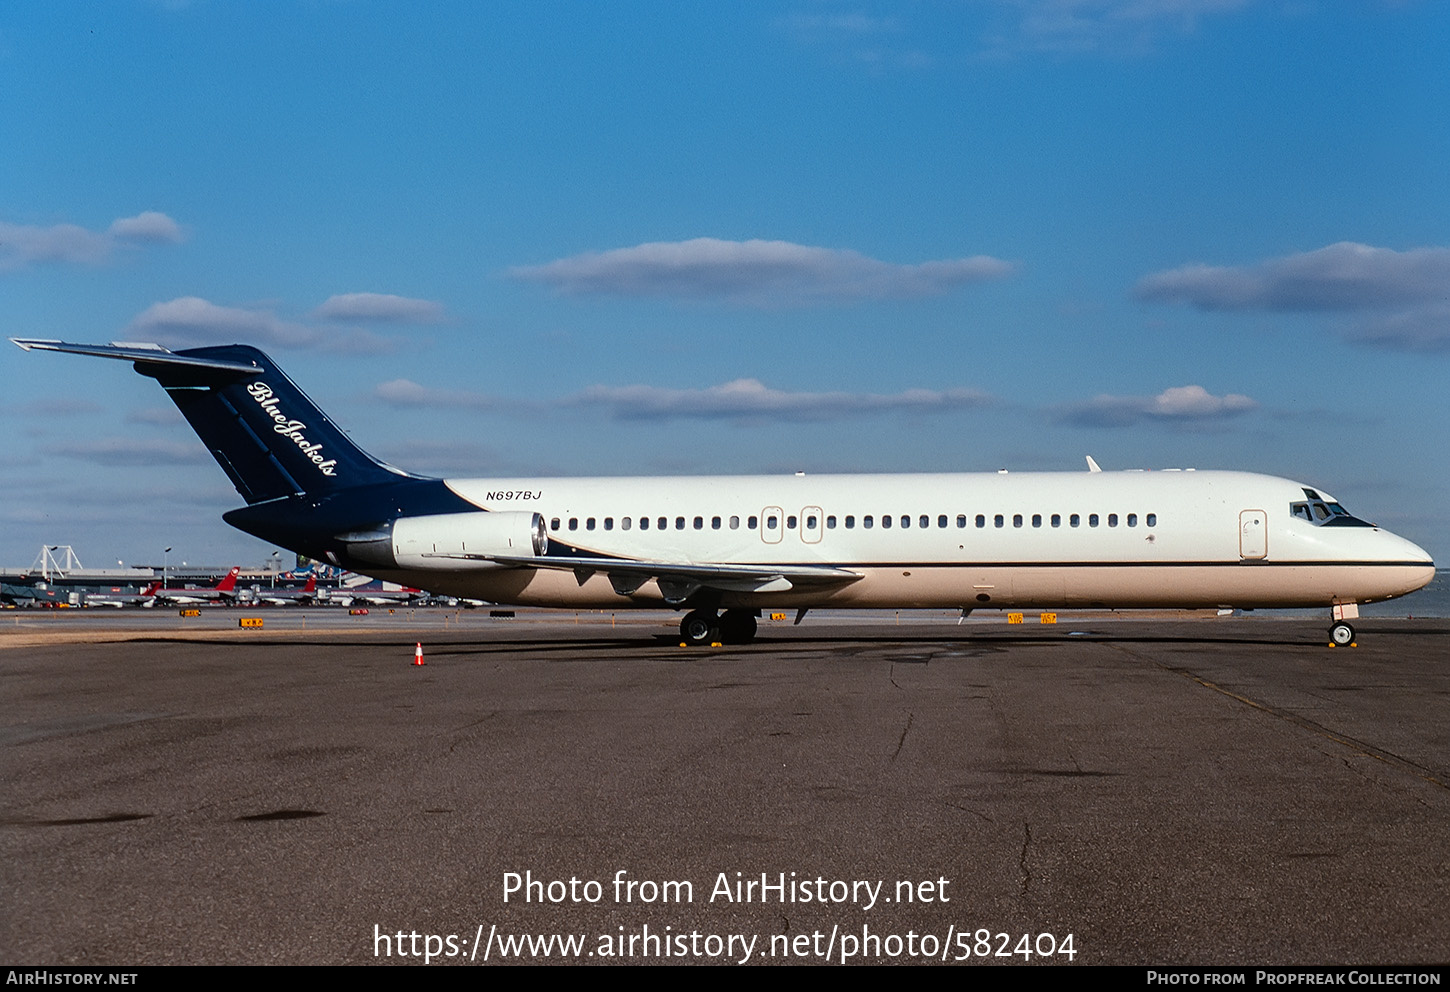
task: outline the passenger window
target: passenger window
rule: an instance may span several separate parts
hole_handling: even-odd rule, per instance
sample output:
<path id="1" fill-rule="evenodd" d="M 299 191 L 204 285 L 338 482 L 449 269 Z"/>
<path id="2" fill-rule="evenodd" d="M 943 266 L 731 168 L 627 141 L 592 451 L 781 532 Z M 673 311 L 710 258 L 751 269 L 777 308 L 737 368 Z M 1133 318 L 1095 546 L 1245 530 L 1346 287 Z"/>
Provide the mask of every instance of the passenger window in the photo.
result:
<path id="1" fill-rule="evenodd" d="M 889 514 L 887 515 L 883 515 L 881 522 L 881 526 L 884 528 L 891 528 L 893 519 Z"/>
<path id="2" fill-rule="evenodd" d="M 612 517 L 606 517 L 604 520 L 604 531 L 612 531 L 614 526 L 614 522 Z"/>
<path id="3" fill-rule="evenodd" d="M 833 515 L 828 515 L 826 519 L 826 525 L 827 529 L 835 529 L 837 525 L 837 518 Z"/>
<path id="4" fill-rule="evenodd" d="M 818 517 L 811 515 L 806 518 L 805 524 L 806 530 L 815 530 L 818 525 Z"/>
<path id="5" fill-rule="evenodd" d="M 1089 527 L 1097 527 L 1099 524 L 1099 515 L 1095 513 L 1089 515 Z"/>
<path id="6" fill-rule="evenodd" d="M 1150 512 L 1145 519 L 1146 526 L 1152 527 L 1157 525 L 1157 521 L 1156 514 Z"/>
<path id="7" fill-rule="evenodd" d="M 592 517 L 586 519 L 586 531 L 594 531 L 596 524 L 596 519 Z"/>
<path id="8" fill-rule="evenodd" d="M 621 529 L 628 532 L 631 528 L 633 518 L 625 517 L 621 519 Z"/>
<path id="9" fill-rule="evenodd" d="M 1137 523 L 1137 515 L 1132 513 L 1127 515 L 1126 521 L 1127 527 L 1136 527 Z"/>
<path id="10" fill-rule="evenodd" d="M 1042 518 L 1041 514 L 1034 514 L 1032 518 L 1032 526 L 1039 529 L 1042 525 Z"/>
<path id="11" fill-rule="evenodd" d="M 978 528 L 984 528 L 986 521 L 985 515 L 979 514 L 975 516 L 975 526 Z"/>
<path id="12" fill-rule="evenodd" d="M 901 527 L 904 528 L 911 528 L 911 519 L 909 515 L 902 515 L 900 519 Z"/>
<path id="13" fill-rule="evenodd" d="M 732 515 L 729 519 L 729 527 L 733 530 L 738 529 L 740 524 L 740 519 L 738 515 Z M 755 524 L 752 523 L 752 529 Z"/>
<path id="14" fill-rule="evenodd" d="M 568 530 L 572 531 L 576 531 L 578 528 L 578 518 L 570 518 L 568 524 Z"/>
<path id="15" fill-rule="evenodd" d="M 694 529 L 699 530 L 703 529 L 704 522 L 702 517 L 698 516 L 694 518 L 693 525 Z"/>
<path id="16" fill-rule="evenodd" d="M 650 525 L 650 520 L 646 517 L 641 517 L 639 523 L 639 530 L 648 530 Z"/>
<path id="17" fill-rule="evenodd" d="M 786 525 L 788 529 L 794 530 L 797 525 L 797 517 L 794 515 L 788 515 Z"/>
<path id="18" fill-rule="evenodd" d="M 758 517 L 752 515 L 748 517 L 747 523 L 749 530 L 755 530 L 758 525 Z"/>
<path id="19" fill-rule="evenodd" d="M 775 530 L 778 526 L 778 519 L 775 515 L 771 515 L 766 518 L 766 526 L 767 530 Z"/>
<path id="20" fill-rule="evenodd" d="M 681 516 L 676 518 L 675 525 L 675 530 L 681 530 L 685 529 L 686 523 L 685 518 Z"/>
<path id="21" fill-rule="evenodd" d="M 845 518 L 845 525 L 846 529 L 854 529 L 855 525 L 855 519 L 854 515 L 847 515 Z"/>
<path id="22" fill-rule="evenodd" d="M 560 518 L 552 518 L 551 523 L 551 529 L 555 531 L 559 530 L 561 526 L 561 522 Z"/>
<path id="23" fill-rule="evenodd" d="M 1109 514 L 1108 519 L 1108 527 L 1118 527 L 1118 518 L 1117 514 Z"/>
<path id="24" fill-rule="evenodd" d="M 657 519 L 656 525 L 658 530 L 665 530 L 668 526 L 668 519 L 662 516 Z"/>
<path id="25" fill-rule="evenodd" d="M 1061 526 L 1061 518 L 1060 514 L 1052 514 L 1050 519 L 1051 527 L 1057 528 Z"/>
<path id="26" fill-rule="evenodd" d="M 1023 517 L 1020 513 L 1013 516 L 1013 524 L 1014 528 L 1021 528 L 1023 525 Z"/>
<path id="27" fill-rule="evenodd" d="M 1005 519 L 1001 513 L 994 516 L 994 525 L 996 528 L 1000 528 L 1004 527 Z"/>
<path id="28" fill-rule="evenodd" d="M 873 526 L 873 519 L 872 515 L 867 515 L 863 517 L 862 523 L 863 529 L 871 529 Z"/>
<path id="29" fill-rule="evenodd" d="M 937 524 L 938 528 L 944 529 L 948 527 L 948 519 L 947 515 L 943 514 L 938 516 L 938 522 Z"/>
<path id="30" fill-rule="evenodd" d="M 958 514 L 956 520 L 956 527 L 960 529 L 967 527 L 967 516 L 964 514 Z"/>
<path id="31" fill-rule="evenodd" d="M 1069 521 L 1070 526 L 1075 528 L 1080 525 L 1080 516 L 1077 514 L 1070 514 Z"/>
<path id="32" fill-rule="evenodd" d="M 722 526 L 722 517 L 716 516 L 712 518 L 711 526 L 713 530 L 719 530 Z"/>
<path id="33" fill-rule="evenodd" d="M 920 515 L 918 523 L 921 528 L 928 528 L 930 525 L 930 518 L 926 515 Z M 941 520 L 941 526 L 945 526 L 945 519 L 944 516 Z"/>

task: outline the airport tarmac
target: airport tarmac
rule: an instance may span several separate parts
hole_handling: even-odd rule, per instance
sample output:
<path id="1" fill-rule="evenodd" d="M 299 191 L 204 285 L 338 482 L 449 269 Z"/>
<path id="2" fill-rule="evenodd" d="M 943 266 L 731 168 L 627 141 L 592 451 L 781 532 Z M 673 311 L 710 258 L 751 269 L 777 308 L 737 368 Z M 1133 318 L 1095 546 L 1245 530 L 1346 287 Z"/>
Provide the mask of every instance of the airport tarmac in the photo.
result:
<path id="1" fill-rule="evenodd" d="M 367 617 L 271 610 L 262 630 L 237 628 L 239 611 L 0 617 L 0 674 L 4 680 L 0 959 L 28 964 L 342 963 L 518 960 L 517 935 L 573 935 L 580 943 L 536 948 L 536 961 L 967 961 L 974 963 L 1176 964 L 1439 963 L 1450 961 L 1450 620 L 1361 620 L 1358 647 L 1328 649 L 1321 619 L 1067 617 L 1055 626 L 913 614 L 833 615 L 765 624 L 753 646 L 680 649 L 672 613 L 629 615 L 374 611 Z"/>

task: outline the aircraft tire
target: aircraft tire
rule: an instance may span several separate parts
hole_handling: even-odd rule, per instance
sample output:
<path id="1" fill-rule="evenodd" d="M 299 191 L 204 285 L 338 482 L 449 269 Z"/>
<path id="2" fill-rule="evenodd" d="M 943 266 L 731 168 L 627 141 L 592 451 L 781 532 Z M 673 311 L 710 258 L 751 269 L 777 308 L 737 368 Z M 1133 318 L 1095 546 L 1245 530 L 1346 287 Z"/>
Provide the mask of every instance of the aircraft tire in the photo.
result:
<path id="1" fill-rule="evenodd" d="M 691 646 L 707 645 L 720 640 L 721 623 L 717 614 L 708 610 L 695 610 L 686 614 L 680 625 L 680 634 L 682 641 Z"/>
<path id="2" fill-rule="evenodd" d="M 755 617 L 750 611 L 732 609 L 725 612 L 721 619 L 721 632 L 725 643 L 732 644 L 746 644 L 751 642 L 755 637 L 758 625 Z"/>
<path id="3" fill-rule="evenodd" d="M 1331 642 L 1338 646 L 1348 646 L 1355 641 L 1355 633 L 1353 628 L 1349 623 L 1340 621 L 1332 625 L 1329 631 Z"/>

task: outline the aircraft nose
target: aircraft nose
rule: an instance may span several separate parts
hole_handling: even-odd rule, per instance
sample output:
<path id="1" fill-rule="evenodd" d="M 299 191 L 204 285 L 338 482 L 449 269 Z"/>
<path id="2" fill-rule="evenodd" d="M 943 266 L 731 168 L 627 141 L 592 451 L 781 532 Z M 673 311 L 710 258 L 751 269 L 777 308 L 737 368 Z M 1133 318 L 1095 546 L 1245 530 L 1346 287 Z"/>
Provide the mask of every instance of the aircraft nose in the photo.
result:
<path id="1" fill-rule="evenodd" d="M 1434 563 L 1430 554 L 1422 548 L 1410 541 L 1403 538 L 1395 537 L 1403 546 L 1405 554 L 1405 560 L 1425 564 L 1433 569 Z"/>
<path id="2" fill-rule="evenodd" d="M 1388 557 L 1405 565 L 1401 572 L 1405 582 L 1405 592 L 1412 592 L 1426 586 L 1434 579 L 1435 573 L 1434 563 L 1429 553 L 1411 541 L 1383 531 L 1383 536 L 1390 539 L 1391 547 L 1386 549 L 1389 553 Z"/>

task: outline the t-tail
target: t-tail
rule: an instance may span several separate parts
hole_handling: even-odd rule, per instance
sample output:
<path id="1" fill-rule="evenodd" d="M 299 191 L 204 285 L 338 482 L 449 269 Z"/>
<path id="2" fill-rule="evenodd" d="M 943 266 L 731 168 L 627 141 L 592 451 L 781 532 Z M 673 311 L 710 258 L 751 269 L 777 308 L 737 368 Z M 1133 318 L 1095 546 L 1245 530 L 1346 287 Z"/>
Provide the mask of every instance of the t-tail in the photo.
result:
<path id="1" fill-rule="evenodd" d="M 345 488 L 395 481 L 400 474 L 361 450 L 262 352 L 244 344 L 207 347 L 172 352 L 155 345 L 120 343 L 103 346 L 14 338 L 21 347 L 131 360 L 138 373 L 157 379 L 249 505 L 300 494 L 319 495 Z"/>
<path id="2" fill-rule="evenodd" d="M 12 338 L 23 349 L 55 351 L 132 361 L 136 372 L 158 380 L 248 505 L 223 515 L 227 522 L 260 538 L 337 564 L 348 564 L 354 551 L 363 551 L 362 561 L 371 561 L 370 545 L 387 543 L 387 535 L 371 533 L 399 516 L 476 511 L 438 480 L 413 475 L 384 464 L 355 445 L 264 352 L 249 346 L 236 344 L 171 351 L 154 344 L 118 342 L 107 345 L 75 344 L 51 340 Z"/>

